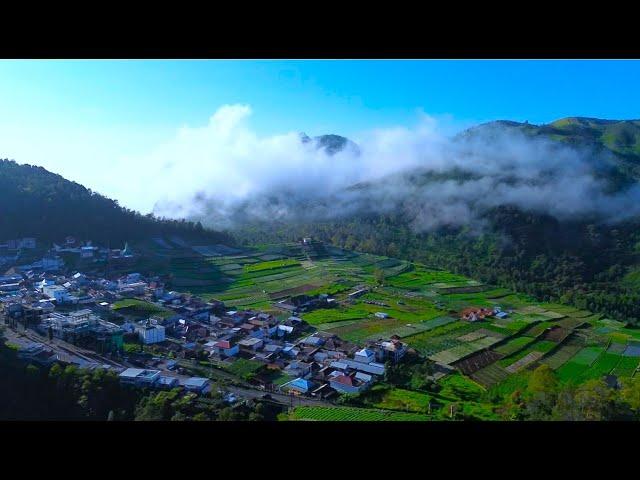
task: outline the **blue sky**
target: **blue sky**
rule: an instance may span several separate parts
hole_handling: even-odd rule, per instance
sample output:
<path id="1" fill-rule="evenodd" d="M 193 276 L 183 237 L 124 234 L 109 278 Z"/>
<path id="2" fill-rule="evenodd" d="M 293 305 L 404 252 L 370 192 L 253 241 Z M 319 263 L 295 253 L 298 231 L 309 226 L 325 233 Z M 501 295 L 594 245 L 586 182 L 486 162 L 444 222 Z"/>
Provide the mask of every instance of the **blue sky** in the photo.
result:
<path id="1" fill-rule="evenodd" d="M 302 130 L 309 134 L 335 133 L 351 136 L 367 130 L 416 125 L 422 112 L 437 118 L 454 130 L 479 122 L 502 119 L 543 123 L 567 116 L 587 116 L 622 119 L 640 118 L 640 62 L 634 61 L 329 61 L 132 61 L 0 61 L 0 157 L 41 165 L 113 196 L 119 192 L 96 179 L 96 168 L 110 169 L 112 159 L 145 154 L 173 138 L 180 127 L 202 127 L 222 105 L 249 104 L 252 112 L 248 121 L 252 131 L 260 137 Z"/>
<path id="2" fill-rule="evenodd" d="M 349 134 L 357 130 L 413 122 L 418 109 L 433 115 L 449 115 L 462 123 L 498 119 L 528 120 L 537 123 L 573 115 L 615 118 L 636 118 L 640 116 L 640 95 L 636 92 L 640 79 L 640 62 L 632 61 L 330 61 L 128 61 L 0 61 L 0 107 L 5 118 L 21 119 L 25 124 L 51 122 L 73 128 L 80 124 L 93 127 L 134 126 L 172 129 L 177 125 L 203 123 L 222 104 L 247 103 L 253 107 L 252 125 L 259 133 L 268 134 L 292 130 L 305 130 L 314 135 L 326 131 Z"/>

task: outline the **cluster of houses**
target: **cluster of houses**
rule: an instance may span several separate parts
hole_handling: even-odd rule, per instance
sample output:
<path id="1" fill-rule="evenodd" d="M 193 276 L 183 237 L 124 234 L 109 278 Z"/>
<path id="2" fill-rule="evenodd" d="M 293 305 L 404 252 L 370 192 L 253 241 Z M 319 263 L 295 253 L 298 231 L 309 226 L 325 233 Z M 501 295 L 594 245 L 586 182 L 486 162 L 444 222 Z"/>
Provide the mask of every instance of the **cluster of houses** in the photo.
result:
<path id="1" fill-rule="evenodd" d="M 280 385 L 279 389 L 297 394 L 307 394 L 323 398 L 327 398 L 337 393 L 356 394 L 368 388 L 385 374 L 385 362 L 390 361 L 394 363 L 399 362 L 408 350 L 407 345 L 400 341 L 399 337 L 367 343 L 363 348 L 343 341 L 336 336 L 325 332 L 317 332 L 295 344 L 290 344 L 281 350 L 282 355 L 268 366 L 279 368 L 283 364 L 282 372 L 292 377 L 291 380 Z"/>
<path id="2" fill-rule="evenodd" d="M 129 368 L 120 373 L 121 382 L 172 389 L 177 379 L 153 369 L 154 365 L 142 351 L 138 354 L 128 349 L 126 356 L 123 347 L 133 341 L 142 345 L 153 345 L 152 351 L 173 358 L 210 359 L 217 364 L 232 363 L 244 359 L 263 364 L 250 380 L 266 390 L 277 390 L 323 398 L 340 393 L 357 393 L 367 388 L 385 374 L 385 361 L 399 362 L 408 348 L 398 337 L 357 345 L 325 332 L 316 332 L 303 321 L 301 314 L 317 308 L 328 308 L 336 303 L 329 295 L 300 295 L 275 303 L 281 313 L 276 315 L 254 310 L 230 310 L 220 301 L 202 299 L 193 295 L 167 290 L 160 277 L 147 277 L 134 272 L 108 278 L 99 274 L 67 271 L 59 255 L 72 253 L 86 259 L 97 259 L 112 255 L 128 258 L 133 255 L 129 247 L 116 251 L 101 248 L 68 237 L 62 246 L 56 244 L 40 263 L 11 267 L 0 279 L 0 314 L 8 324 L 22 323 L 50 339 L 58 339 L 104 354 L 117 354 L 137 368 Z M 60 353 L 42 344 L 35 343 L 22 347 L 20 357 L 45 365 L 61 359 Z M 140 311 L 129 314 L 116 303 L 124 298 L 150 303 L 152 313 L 140 321 Z M 208 380 L 196 378 L 182 385 L 187 391 L 206 392 Z M 34 238 L 13 241 L 6 247 L 33 248 Z M 358 287 L 348 298 L 356 298 L 368 291 L 366 287 Z M 387 314 L 378 311 L 376 317 L 387 318 Z"/>
<path id="3" fill-rule="evenodd" d="M 461 314 L 461 318 L 468 321 L 473 322 L 479 321 L 489 317 L 494 317 L 502 319 L 508 317 L 509 313 L 503 310 L 498 306 L 492 308 L 476 307 L 470 307 L 462 310 Z"/>
<path id="4" fill-rule="evenodd" d="M 101 247 L 93 245 L 92 241 L 88 241 L 82 242 L 71 236 L 67 236 L 61 246 L 54 242 L 52 251 L 56 253 L 68 253 L 75 254 L 82 259 L 93 259 L 97 260 L 114 259 L 130 259 L 135 257 L 134 253 L 126 242 L 123 249 L 113 249 L 106 247 Z"/>
<path id="5" fill-rule="evenodd" d="M 250 382 L 268 391 L 278 390 L 295 394 L 326 398 L 337 393 L 357 393 L 369 387 L 385 373 L 385 361 L 399 362 L 409 348 L 398 337 L 369 343 L 363 347 L 343 340 L 335 335 L 324 332 L 311 332 L 309 327 L 300 317 L 283 315 L 278 317 L 268 313 L 250 310 L 228 310 L 221 313 L 194 316 L 176 315 L 166 318 L 152 317 L 139 323 L 128 323 L 122 326 L 127 332 L 138 335 L 143 344 L 154 344 L 158 352 L 173 351 L 178 358 L 207 358 L 218 365 L 231 364 L 242 359 L 263 363 Z M 271 382 L 274 376 L 286 379 L 277 385 Z"/>

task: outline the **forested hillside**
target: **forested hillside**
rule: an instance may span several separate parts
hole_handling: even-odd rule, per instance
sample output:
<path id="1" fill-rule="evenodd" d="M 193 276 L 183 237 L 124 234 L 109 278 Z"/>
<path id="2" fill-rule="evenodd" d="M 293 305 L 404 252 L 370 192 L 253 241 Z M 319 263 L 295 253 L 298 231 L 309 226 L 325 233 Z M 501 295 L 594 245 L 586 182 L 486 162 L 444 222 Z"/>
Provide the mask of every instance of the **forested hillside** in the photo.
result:
<path id="1" fill-rule="evenodd" d="M 506 203 L 479 210 L 473 224 L 441 225 L 436 228 L 416 228 L 413 213 L 429 205 L 428 196 L 424 201 L 417 196 L 439 183 L 454 185 L 460 195 L 477 179 L 475 173 L 453 168 L 445 171 L 416 170 L 402 173 L 402 183 L 392 178 L 352 187 L 351 191 L 363 192 L 358 198 L 377 198 L 371 194 L 391 183 L 401 184 L 410 193 L 392 209 L 380 209 L 376 205 L 341 214 L 338 207 L 333 217 L 303 222 L 283 221 L 279 224 L 255 222 L 237 230 L 236 235 L 245 242 L 257 238 L 279 241 L 311 236 L 345 248 L 415 260 L 534 295 L 542 300 L 557 300 L 633 323 L 640 322 L 640 220 L 633 216 L 620 221 L 609 221 L 622 211 L 611 208 L 603 214 L 559 218 L 543 211 L 527 210 L 522 202 L 518 205 Z M 622 196 L 640 180 L 640 121 L 622 121 L 581 118 L 567 118 L 545 125 L 500 121 L 474 127 L 460 134 L 456 139 L 462 142 L 481 136 L 483 142 L 491 143 L 492 135 L 515 129 L 527 137 L 538 137 L 574 147 L 587 149 L 591 156 L 583 163 L 593 170 L 588 174 L 602 183 L 604 200 L 610 192 Z M 531 182 L 545 182 L 549 175 L 572 175 L 571 168 L 561 168 L 550 174 L 543 169 Z M 560 157 L 548 160 L 546 168 L 550 168 L 564 159 Z M 507 177 L 504 182 L 506 188 L 518 184 Z M 448 206 L 445 200 L 437 208 Z"/>
<path id="2" fill-rule="evenodd" d="M 159 219 L 151 215 L 144 215 L 120 206 L 117 201 L 105 197 L 77 183 L 68 180 L 41 167 L 18 164 L 14 161 L 0 160 L 0 239 L 32 236 L 44 241 L 59 241 L 69 235 L 85 240 L 120 243 L 162 234 L 174 234 L 205 239 L 215 243 L 228 243 L 232 240 L 227 234 L 203 229 L 201 224 L 182 220 Z"/>

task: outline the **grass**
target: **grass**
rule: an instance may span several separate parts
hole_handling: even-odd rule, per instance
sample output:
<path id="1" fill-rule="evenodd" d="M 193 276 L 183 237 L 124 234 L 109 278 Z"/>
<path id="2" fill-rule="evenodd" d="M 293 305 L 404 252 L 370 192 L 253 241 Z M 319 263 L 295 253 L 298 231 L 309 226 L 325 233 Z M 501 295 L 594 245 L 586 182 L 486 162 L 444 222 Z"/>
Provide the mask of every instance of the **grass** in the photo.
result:
<path id="1" fill-rule="evenodd" d="M 458 373 L 454 373 L 445 377 L 438 382 L 442 388 L 439 394 L 442 397 L 455 400 L 474 401 L 479 401 L 485 392 L 485 390 L 478 384 L 472 380 Z"/>
<path id="2" fill-rule="evenodd" d="M 507 367 L 509 366 L 533 352 L 547 353 L 558 345 L 554 342 L 545 340 L 541 340 L 532 343 L 528 346 L 507 357 L 500 360 L 497 362 L 503 367 Z"/>
<path id="3" fill-rule="evenodd" d="M 409 271 L 400 274 L 386 279 L 387 284 L 395 287 L 407 289 L 418 289 L 424 286 L 436 283 L 459 284 L 467 284 L 470 279 L 459 275 L 453 274 L 449 272 L 437 270 L 430 270 L 418 265 L 414 264 Z"/>
<path id="4" fill-rule="evenodd" d="M 509 376 L 503 380 L 489 388 L 488 393 L 489 396 L 496 396 L 500 398 L 506 398 L 517 390 L 523 391 L 527 388 L 528 382 L 531 372 L 525 369 L 515 374 Z"/>
<path id="5" fill-rule="evenodd" d="M 573 357 L 571 361 L 581 365 L 589 366 L 601 355 L 604 349 L 600 347 L 586 347 L 581 350 Z"/>
<path id="6" fill-rule="evenodd" d="M 603 353 L 589 368 L 582 373 L 580 380 L 584 381 L 595 378 L 600 378 L 611 373 L 615 369 L 622 357 L 622 356 L 610 353 Z"/>
<path id="7" fill-rule="evenodd" d="M 622 377 L 629 377 L 633 375 L 638 366 L 640 362 L 640 357 L 624 357 L 624 356 L 620 358 L 618 363 L 612 372 L 612 374 Z"/>
<path id="8" fill-rule="evenodd" d="M 383 391 L 382 395 L 376 395 L 376 391 L 370 392 L 377 397 L 371 404 L 372 407 L 382 409 L 397 410 L 409 412 L 427 413 L 429 404 L 432 397 L 425 393 L 418 392 L 396 388 L 388 388 Z"/>
<path id="9" fill-rule="evenodd" d="M 557 371 L 557 376 L 561 382 L 574 383 L 578 383 L 579 380 L 582 373 L 589 368 L 588 365 L 580 364 L 573 361 L 569 361 L 560 367 Z"/>
<path id="10" fill-rule="evenodd" d="M 504 355 L 507 356 L 512 354 L 523 348 L 534 341 L 534 338 L 527 337 L 521 336 L 523 337 L 517 337 L 500 346 L 496 348 L 495 347 L 495 351 Z"/>
<path id="11" fill-rule="evenodd" d="M 245 378 L 250 375 L 253 374 L 265 365 L 261 362 L 239 358 L 230 364 L 224 364 L 224 369 L 230 373 L 242 378 Z"/>
<path id="12" fill-rule="evenodd" d="M 158 316 L 162 318 L 167 318 L 173 316 L 174 312 L 168 309 L 159 306 L 152 303 L 137 299 L 130 298 L 118 301 L 113 304 L 113 309 L 119 313 L 128 314 L 136 316 Z"/>
<path id="13" fill-rule="evenodd" d="M 244 271 L 248 273 L 260 272 L 268 270 L 280 269 L 282 268 L 294 266 L 299 266 L 300 262 L 296 260 L 292 259 L 281 259 L 275 260 L 261 262 L 253 264 L 244 265 Z"/>

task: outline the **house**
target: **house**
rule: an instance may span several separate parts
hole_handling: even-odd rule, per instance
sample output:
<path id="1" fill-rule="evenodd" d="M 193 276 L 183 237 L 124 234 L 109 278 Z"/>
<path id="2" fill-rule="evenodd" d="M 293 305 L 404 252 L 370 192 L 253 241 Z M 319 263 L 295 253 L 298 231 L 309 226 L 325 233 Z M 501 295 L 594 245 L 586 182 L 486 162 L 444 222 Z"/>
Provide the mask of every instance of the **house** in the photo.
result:
<path id="1" fill-rule="evenodd" d="M 165 327 L 157 324 L 153 324 L 149 321 L 146 321 L 141 324 L 136 325 L 135 330 L 143 344 L 150 344 L 157 343 L 165 341 Z"/>
<path id="2" fill-rule="evenodd" d="M 358 372 L 354 374 L 348 375 L 339 372 L 335 372 L 336 375 L 330 376 L 329 385 L 337 391 L 341 393 L 356 394 L 367 388 L 372 382 L 372 376 Z"/>
<path id="3" fill-rule="evenodd" d="M 54 300 L 58 303 L 74 303 L 74 301 L 78 299 L 70 294 L 64 286 L 47 284 L 42 287 L 42 293 L 50 299 Z"/>
<path id="4" fill-rule="evenodd" d="M 277 328 L 277 336 L 280 337 L 285 337 L 293 333 L 295 327 L 291 326 L 283 325 L 278 325 Z"/>
<path id="5" fill-rule="evenodd" d="M 130 384 L 138 386 L 153 386 L 157 382 L 161 375 L 160 370 L 152 370 L 133 368 L 128 368 L 120 373 L 119 376 L 120 381 L 125 384 Z"/>
<path id="6" fill-rule="evenodd" d="M 25 359 L 39 364 L 45 366 L 52 364 L 53 362 L 57 360 L 57 355 L 53 350 L 45 348 L 43 344 L 33 342 L 26 345 L 18 350 L 17 354 L 18 358 Z"/>
<path id="7" fill-rule="evenodd" d="M 283 370 L 284 373 L 291 376 L 303 377 L 311 372 L 311 364 L 302 361 L 294 360 L 287 365 Z"/>
<path id="8" fill-rule="evenodd" d="M 349 367 L 347 363 L 339 361 L 335 361 L 330 363 L 330 367 L 343 372 L 346 371 Z"/>
<path id="9" fill-rule="evenodd" d="M 372 362 L 375 361 L 375 352 L 371 350 L 364 348 L 355 353 L 354 358 L 355 361 L 367 364 Z"/>
<path id="10" fill-rule="evenodd" d="M 389 318 L 389 315 L 387 313 L 381 312 L 377 312 L 373 315 L 377 318 L 381 319 L 385 319 Z"/>
<path id="11" fill-rule="evenodd" d="M 310 381 L 299 377 L 281 386 L 281 389 L 286 389 L 295 393 L 303 394 L 307 393 L 314 388 L 314 384 Z"/>
<path id="12" fill-rule="evenodd" d="M 486 317 L 494 316 L 494 310 L 487 308 L 470 307 L 465 309 L 461 313 L 461 318 L 468 321 L 473 322 L 482 320 Z"/>
<path id="13" fill-rule="evenodd" d="M 303 339 L 301 343 L 305 345 L 317 346 L 318 347 L 324 344 L 324 339 L 323 339 L 318 336 L 313 335 Z"/>
<path id="14" fill-rule="evenodd" d="M 394 336 L 388 341 L 383 341 L 376 343 L 375 347 L 376 351 L 376 360 L 384 362 L 385 361 L 390 360 L 394 363 L 396 363 L 402 359 L 408 350 L 408 345 L 400 341 L 399 337 Z"/>
<path id="15" fill-rule="evenodd" d="M 196 377 L 191 377 L 185 381 L 183 385 L 187 391 L 196 392 L 194 393 L 202 394 L 206 392 L 210 385 L 210 381 L 208 378 Z"/>
<path id="16" fill-rule="evenodd" d="M 283 349 L 282 351 L 284 355 L 288 357 L 295 358 L 300 353 L 300 349 L 292 345 L 286 345 Z"/>
<path id="17" fill-rule="evenodd" d="M 261 339 L 253 337 L 249 337 L 242 340 L 238 342 L 241 351 L 255 352 L 262 347 L 264 343 Z"/>
<path id="18" fill-rule="evenodd" d="M 276 354 L 283 350 L 283 347 L 279 345 L 272 343 L 271 343 L 264 346 L 264 351 L 265 353 Z"/>
<path id="19" fill-rule="evenodd" d="M 172 389 L 180 386 L 178 378 L 174 377 L 166 376 L 159 376 L 157 383 L 158 388 L 168 389 Z"/>
<path id="20" fill-rule="evenodd" d="M 385 368 L 384 364 L 373 362 L 366 364 L 353 360 L 346 358 L 339 361 L 341 362 L 332 362 L 332 367 L 334 363 L 342 363 L 346 364 L 349 368 L 371 374 L 376 375 L 383 375 L 385 372 Z"/>
<path id="21" fill-rule="evenodd" d="M 359 289 L 353 292 L 348 294 L 348 298 L 350 299 L 354 299 L 359 297 L 369 292 L 369 289 L 367 288 L 361 288 L 363 289 Z"/>
<path id="22" fill-rule="evenodd" d="M 215 342 L 211 350 L 211 354 L 216 354 L 220 356 L 232 357 L 238 355 L 240 348 L 238 344 L 234 344 L 229 340 L 220 340 Z"/>

